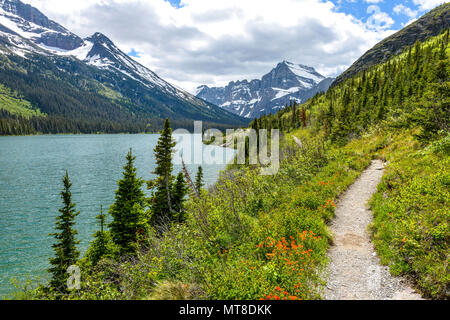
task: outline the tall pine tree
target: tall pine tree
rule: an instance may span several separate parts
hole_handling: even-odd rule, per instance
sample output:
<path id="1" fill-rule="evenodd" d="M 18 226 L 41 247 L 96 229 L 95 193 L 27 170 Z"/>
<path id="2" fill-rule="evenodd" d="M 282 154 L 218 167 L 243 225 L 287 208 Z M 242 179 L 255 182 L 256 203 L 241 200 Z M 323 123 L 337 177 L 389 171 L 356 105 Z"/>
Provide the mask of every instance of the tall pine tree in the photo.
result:
<path id="1" fill-rule="evenodd" d="M 166 119 L 164 124 L 164 128 L 161 132 L 157 145 L 154 149 L 157 167 L 153 173 L 158 177 L 154 180 L 149 182 L 148 187 L 151 189 L 155 189 L 151 201 L 151 226 L 158 227 L 167 224 L 175 220 L 176 212 L 173 207 L 173 201 L 171 193 L 172 185 L 174 178 L 172 174 L 173 168 L 172 159 L 174 150 L 176 143 L 172 136 L 172 130 L 170 125 L 170 121 Z"/>
<path id="2" fill-rule="evenodd" d="M 291 126 L 292 128 L 296 128 L 297 118 L 296 106 L 296 102 L 295 101 L 292 107 L 292 111 Z"/>
<path id="3" fill-rule="evenodd" d="M 203 170 L 202 166 L 199 166 L 198 169 L 196 176 L 195 185 L 196 191 L 197 189 L 198 194 L 201 194 L 201 190 L 204 186 L 203 177 Z"/>
<path id="4" fill-rule="evenodd" d="M 89 249 L 86 255 L 91 263 L 95 266 L 101 258 L 105 256 L 108 252 L 108 246 L 110 242 L 110 234 L 108 231 L 104 230 L 106 222 L 106 217 L 107 215 L 103 213 L 103 209 L 101 205 L 100 214 L 96 216 L 98 222 L 100 227 L 99 231 L 95 232 L 94 236 L 94 240 L 93 240 Z"/>
<path id="5" fill-rule="evenodd" d="M 186 214 L 184 204 L 187 195 L 189 190 L 184 178 L 182 171 L 177 176 L 175 183 L 173 184 L 172 193 L 172 200 L 173 210 L 175 213 L 172 220 L 178 223 L 183 223 L 186 219 Z"/>
<path id="6" fill-rule="evenodd" d="M 111 236 L 114 243 L 118 246 L 120 254 L 133 254 L 136 249 L 135 245 L 140 235 L 145 232 L 147 221 L 144 210 L 145 202 L 145 196 L 142 187 L 144 183 L 143 180 L 137 177 L 134 162 L 135 158 L 132 154 L 131 148 L 126 157 L 127 163 L 124 167 L 123 178 L 118 181 L 118 189 L 115 196 L 115 201 L 111 206 L 109 212 L 114 220 L 109 224 Z"/>
<path id="7" fill-rule="evenodd" d="M 66 272 L 70 266 L 76 264 L 80 254 L 76 247 L 76 245 L 80 243 L 74 238 L 78 232 L 73 227 L 75 223 L 75 217 L 80 213 L 75 211 L 75 205 L 72 201 L 72 195 L 70 189 L 72 185 L 67 170 L 63 180 L 64 187 L 61 193 L 61 197 L 64 205 L 59 211 L 61 213 L 56 219 L 56 225 L 54 229 L 58 231 L 49 235 L 56 237 L 54 238 L 58 241 L 53 245 L 56 255 L 55 257 L 50 259 L 51 267 L 47 270 L 52 274 L 52 278 L 50 282 L 51 287 L 63 293 L 67 291 L 67 280 L 70 275 Z"/>

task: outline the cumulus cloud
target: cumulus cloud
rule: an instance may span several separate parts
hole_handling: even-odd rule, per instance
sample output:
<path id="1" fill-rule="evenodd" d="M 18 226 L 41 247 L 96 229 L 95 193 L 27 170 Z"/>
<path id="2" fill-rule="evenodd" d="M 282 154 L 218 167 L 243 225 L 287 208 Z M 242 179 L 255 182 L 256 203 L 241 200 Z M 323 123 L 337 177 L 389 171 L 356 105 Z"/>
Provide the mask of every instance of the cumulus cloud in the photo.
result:
<path id="1" fill-rule="evenodd" d="M 379 6 L 375 5 L 370 5 L 367 9 L 367 13 L 372 15 L 368 18 L 367 22 L 367 26 L 372 29 L 374 29 L 378 31 L 384 30 L 390 28 L 394 23 L 394 21 L 386 12 L 382 12 Z M 374 0 L 370 0 L 368 1 L 372 1 Z"/>
<path id="2" fill-rule="evenodd" d="M 418 6 L 421 11 L 424 11 L 429 10 L 441 4 L 446 3 L 449 1 L 447 0 L 413 0 L 413 3 Z"/>
<path id="3" fill-rule="evenodd" d="M 371 18 L 364 22 L 349 14 L 338 12 L 332 1 L 318 0 L 182 0 L 180 9 L 163 0 L 83 0 L 71 1 L 49 0 L 23 0 L 38 8 L 47 15 L 81 36 L 85 37 L 98 31 L 107 35 L 124 51 L 138 53 L 136 59 L 172 83 L 193 92 L 196 86 L 203 84 L 212 86 L 225 84 L 232 80 L 259 78 L 284 59 L 312 66 L 326 76 L 335 76 L 344 70 L 375 43 L 392 33 L 393 18 L 371 5 Z M 380 2 L 375 0 L 364 0 L 371 3 Z M 419 2 L 427 2 L 423 0 L 413 0 Z"/>
<path id="4" fill-rule="evenodd" d="M 395 14 L 403 14 L 407 16 L 412 19 L 417 17 L 418 13 L 418 10 L 414 10 L 410 8 L 403 5 L 404 4 L 398 4 L 400 5 L 396 5 L 393 10 Z"/>

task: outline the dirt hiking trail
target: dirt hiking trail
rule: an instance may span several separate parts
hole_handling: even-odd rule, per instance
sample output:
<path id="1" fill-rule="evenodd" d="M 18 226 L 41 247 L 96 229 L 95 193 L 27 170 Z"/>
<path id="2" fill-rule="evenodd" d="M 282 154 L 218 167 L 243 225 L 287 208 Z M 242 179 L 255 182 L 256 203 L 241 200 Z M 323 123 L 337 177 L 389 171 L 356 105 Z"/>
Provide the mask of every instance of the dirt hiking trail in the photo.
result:
<path id="1" fill-rule="evenodd" d="M 371 197 L 375 193 L 384 173 L 384 163 L 380 160 L 374 160 L 350 188 L 341 196 L 336 209 L 336 216 L 330 225 L 331 230 L 334 236 L 334 243 L 329 250 L 328 255 L 330 262 L 328 268 L 328 282 L 324 289 L 324 298 L 328 300 L 417 300 L 422 299 L 407 283 L 403 278 L 390 276 L 388 267 L 380 265 L 379 258 L 376 254 L 366 227 L 372 222 L 372 215 L 367 203 Z"/>

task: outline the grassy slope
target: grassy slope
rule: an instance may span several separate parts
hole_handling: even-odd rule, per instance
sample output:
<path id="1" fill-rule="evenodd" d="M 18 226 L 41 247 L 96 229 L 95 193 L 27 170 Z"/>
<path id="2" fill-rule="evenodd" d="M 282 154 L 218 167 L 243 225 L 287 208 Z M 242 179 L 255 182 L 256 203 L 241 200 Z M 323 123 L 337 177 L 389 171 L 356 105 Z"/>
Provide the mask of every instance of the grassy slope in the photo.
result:
<path id="1" fill-rule="evenodd" d="M 450 135 L 436 142 L 424 149 L 408 130 L 392 137 L 392 144 L 382 150 L 381 156 L 385 157 L 390 164 L 379 188 L 371 203 L 375 218 L 372 228 L 375 246 L 383 263 L 390 265 L 393 274 L 409 275 L 426 296 L 434 298 L 448 298 L 448 290 L 450 275 L 448 264 L 450 234 L 449 229 L 450 209 L 450 157 Z"/>
<path id="2" fill-rule="evenodd" d="M 28 119 L 34 116 L 39 117 L 45 115 L 38 109 L 33 108 L 30 102 L 24 99 L 17 94 L 13 92 L 6 87 L 0 84 L 0 109 L 6 110 L 12 114 L 18 115 Z"/>
<path id="3" fill-rule="evenodd" d="M 262 177 L 250 171 L 245 179 L 246 184 L 235 188 L 234 192 L 242 194 L 243 216 L 245 220 L 249 219 L 249 230 L 231 243 L 223 243 L 222 246 L 233 249 L 219 255 L 228 272 L 211 272 L 209 297 L 215 299 L 277 299 L 290 298 L 312 299 L 320 296 L 317 286 L 322 280 L 316 275 L 316 270 L 326 265 L 326 252 L 330 238 L 326 224 L 333 217 L 334 201 L 338 195 L 346 189 L 369 163 L 371 149 L 377 149 L 377 140 L 354 142 L 347 148 L 329 150 L 322 155 L 313 142 L 307 146 L 307 151 L 293 151 L 300 149 L 288 138 L 283 149 L 286 154 L 291 154 L 283 161 L 281 172 L 276 177 Z M 225 227 L 236 224 L 231 221 L 219 227 L 219 237 L 229 240 L 229 236 L 232 232 L 224 232 Z M 217 203 L 217 207 L 223 207 L 223 211 L 216 218 L 218 223 L 227 212 L 226 200 L 221 204 Z M 226 193 L 212 199 L 226 199 Z M 292 132 L 297 136 L 305 135 L 305 132 Z M 323 163 L 316 161 L 323 156 Z M 301 238 L 305 231 L 308 238 Z M 303 246 L 301 250 L 295 248 Z"/>

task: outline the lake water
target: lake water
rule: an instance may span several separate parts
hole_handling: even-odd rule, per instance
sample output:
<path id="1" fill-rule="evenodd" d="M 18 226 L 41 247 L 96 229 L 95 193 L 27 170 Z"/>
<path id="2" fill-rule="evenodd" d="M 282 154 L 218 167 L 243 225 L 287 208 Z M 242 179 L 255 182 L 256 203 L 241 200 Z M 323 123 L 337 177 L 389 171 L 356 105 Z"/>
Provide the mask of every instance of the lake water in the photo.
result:
<path id="1" fill-rule="evenodd" d="M 95 217 L 99 212 L 101 204 L 106 212 L 114 199 L 114 193 L 117 188 L 117 180 L 121 178 L 126 154 L 131 146 L 136 157 L 135 164 L 138 170 L 138 175 L 146 180 L 153 178 L 152 172 L 155 167 L 153 150 L 157 142 L 158 135 L 56 135 L 54 136 L 0 137 L 0 298 L 14 290 L 9 280 L 14 276 L 20 280 L 26 278 L 47 278 L 48 258 L 53 256 L 52 246 L 54 239 L 47 235 L 53 231 L 55 219 L 62 204 L 60 196 L 62 185 L 61 180 L 67 168 L 72 182 L 73 200 L 76 204 L 76 209 L 81 212 L 76 221 L 76 227 L 79 233 L 77 239 L 82 241 L 79 247 L 83 255 L 97 228 Z M 205 181 L 207 185 L 213 184 L 219 176 L 219 172 L 225 168 L 225 163 L 233 158 L 234 151 L 225 153 L 222 148 L 191 143 L 192 156 L 206 151 L 207 154 L 224 153 L 224 160 L 222 164 L 203 164 Z M 187 165 L 191 175 L 195 176 L 198 164 Z M 176 146 L 185 145 L 191 140 L 185 138 Z M 174 165 L 175 173 L 181 170 L 181 165 Z"/>

